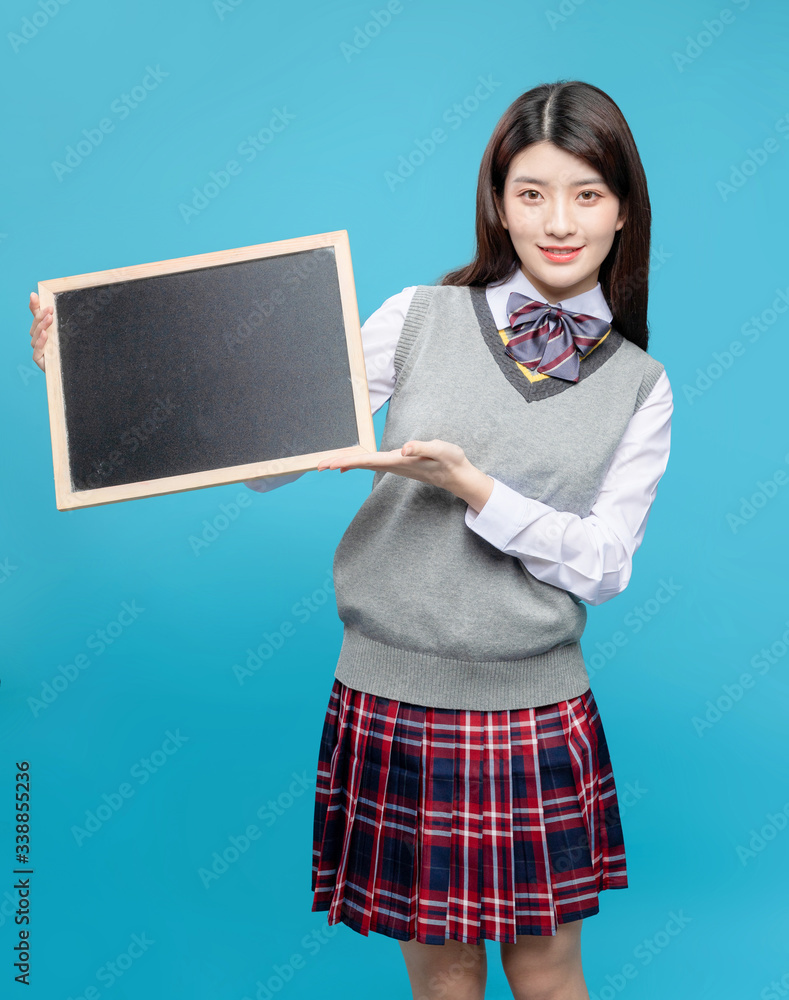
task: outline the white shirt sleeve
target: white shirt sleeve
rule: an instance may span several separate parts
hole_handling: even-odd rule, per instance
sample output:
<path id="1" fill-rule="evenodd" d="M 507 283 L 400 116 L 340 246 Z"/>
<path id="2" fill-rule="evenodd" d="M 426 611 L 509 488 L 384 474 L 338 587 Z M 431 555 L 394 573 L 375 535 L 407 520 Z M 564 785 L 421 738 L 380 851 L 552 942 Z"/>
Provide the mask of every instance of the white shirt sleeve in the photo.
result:
<path id="1" fill-rule="evenodd" d="M 374 415 L 391 396 L 395 386 L 396 376 L 394 365 L 394 354 L 416 286 L 409 286 L 385 300 L 361 327 L 361 333 L 371 410 Z M 247 481 L 243 484 L 257 492 L 266 492 L 299 479 L 306 472 L 298 472 L 277 476 L 271 476 Z"/>
<path id="2" fill-rule="evenodd" d="M 646 401 L 633 415 L 613 456 L 597 498 L 587 518 L 561 511 L 519 493 L 495 478 L 492 494 L 479 513 L 468 507 L 465 516 L 466 525 L 501 551 L 518 558 L 529 572 L 542 581 L 563 589 L 592 605 L 598 605 L 623 592 L 630 580 L 633 555 L 642 542 L 651 506 L 668 461 L 673 397 L 668 377 L 663 370 Z"/>

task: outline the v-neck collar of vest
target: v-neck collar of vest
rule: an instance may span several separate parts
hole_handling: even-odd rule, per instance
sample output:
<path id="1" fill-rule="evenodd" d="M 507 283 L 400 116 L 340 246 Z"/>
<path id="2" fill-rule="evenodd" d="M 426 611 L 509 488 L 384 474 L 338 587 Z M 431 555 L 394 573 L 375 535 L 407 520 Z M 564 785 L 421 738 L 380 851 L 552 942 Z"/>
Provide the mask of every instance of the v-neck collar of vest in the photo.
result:
<path id="1" fill-rule="evenodd" d="M 528 402 L 539 400 L 555 395 L 568 389 L 578 383 L 552 376 L 532 383 L 520 370 L 515 362 L 507 355 L 504 344 L 487 300 L 486 288 L 478 286 L 467 286 L 483 338 L 503 374 Z M 604 340 L 585 358 L 580 361 L 579 383 L 588 377 L 605 363 L 619 348 L 624 338 L 619 332 L 612 328 Z"/>

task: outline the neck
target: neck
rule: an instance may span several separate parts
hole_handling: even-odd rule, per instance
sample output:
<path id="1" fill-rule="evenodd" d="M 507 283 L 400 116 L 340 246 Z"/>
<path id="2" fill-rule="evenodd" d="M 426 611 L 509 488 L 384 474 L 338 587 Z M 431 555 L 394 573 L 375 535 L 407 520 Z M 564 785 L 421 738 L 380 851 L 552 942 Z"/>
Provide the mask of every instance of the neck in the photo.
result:
<path id="1" fill-rule="evenodd" d="M 598 280 L 598 272 L 589 275 L 570 287 L 564 288 L 558 288 L 544 284 L 526 271 L 521 264 L 520 270 L 533 286 L 545 299 L 548 304 L 554 306 L 559 302 L 591 290 L 596 287 Z"/>

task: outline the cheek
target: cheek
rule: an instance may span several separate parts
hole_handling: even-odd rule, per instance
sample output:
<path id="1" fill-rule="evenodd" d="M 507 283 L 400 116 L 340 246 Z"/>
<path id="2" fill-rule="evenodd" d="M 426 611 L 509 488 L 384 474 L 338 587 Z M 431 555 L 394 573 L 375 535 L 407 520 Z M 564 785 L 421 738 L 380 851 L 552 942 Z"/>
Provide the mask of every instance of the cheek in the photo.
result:
<path id="1" fill-rule="evenodd" d="M 528 213 L 522 211 L 509 214 L 509 226 L 511 235 L 515 238 L 529 238 L 535 233 L 538 227 L 536 218 L 532 218 Z"/>
<path id="2" fill-rule="evenodd" d="M 617 232 L 616 226 L 618 217 L 615 211 L 605 217 L 598 220 L 595 229 L 596 237 L 602 242 L 612 242 Z"/>
<path id="3" fill-rule="evenodd" d="M 587 229 L 586 235 L 589 242 L 598 246 L 602 249 L 604 247 L 609 247 L 613 240 L 614 234 L 613 225 L 601 223 Z"/>

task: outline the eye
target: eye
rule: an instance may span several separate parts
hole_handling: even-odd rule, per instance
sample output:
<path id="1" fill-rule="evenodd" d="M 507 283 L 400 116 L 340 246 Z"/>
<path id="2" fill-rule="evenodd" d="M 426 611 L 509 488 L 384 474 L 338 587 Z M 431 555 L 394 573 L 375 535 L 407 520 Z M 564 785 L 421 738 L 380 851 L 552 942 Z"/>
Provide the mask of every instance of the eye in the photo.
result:
<path id="1" fill-rule="evenodd" d="M 586 190 L 588 191 L 581 192 L 581 195 L 592 195 L 594 199 L 601 196 L 598 193 L 590 190 Z M 593 199 L 583 198 L 581 199 L 587 202 Z"/>
<path id="2" fill-rule="evenodd" d="M 527 196 L 532 194 L 537 195 L 541 197 L 540 193 L 533 189 L 520 193 Z M 527 197 L 526 200 L 534 201 L 535 199 Z"/>

